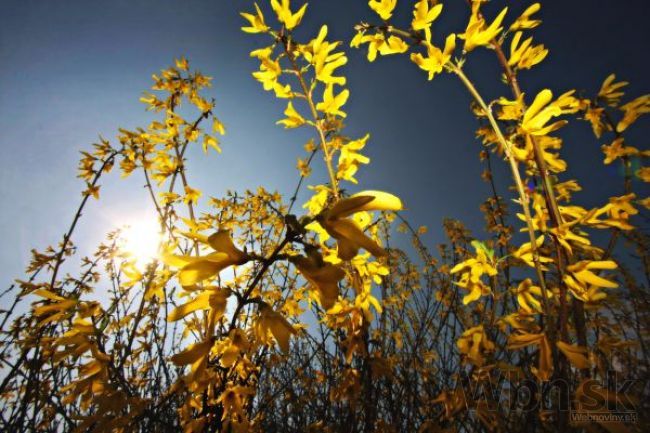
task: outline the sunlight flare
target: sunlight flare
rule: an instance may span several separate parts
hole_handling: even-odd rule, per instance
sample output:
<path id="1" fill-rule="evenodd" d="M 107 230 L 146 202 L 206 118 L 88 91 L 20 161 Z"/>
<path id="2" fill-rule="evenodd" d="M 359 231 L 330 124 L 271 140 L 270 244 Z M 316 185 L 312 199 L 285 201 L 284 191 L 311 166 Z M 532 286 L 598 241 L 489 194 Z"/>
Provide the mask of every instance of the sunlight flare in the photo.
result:
<path id="1" fill-rule="evenodd" d="M 159 255 L 159 249 L 162 239 L 159 223 L 155 218 L 142 218 L 140 219 L 135 219 L 124 226 L 122 230 L 121 237 L 120 250 L 126 254 L 128 258 L 134 260 L 137 267 L 142 269 L 154 260 Z"/>

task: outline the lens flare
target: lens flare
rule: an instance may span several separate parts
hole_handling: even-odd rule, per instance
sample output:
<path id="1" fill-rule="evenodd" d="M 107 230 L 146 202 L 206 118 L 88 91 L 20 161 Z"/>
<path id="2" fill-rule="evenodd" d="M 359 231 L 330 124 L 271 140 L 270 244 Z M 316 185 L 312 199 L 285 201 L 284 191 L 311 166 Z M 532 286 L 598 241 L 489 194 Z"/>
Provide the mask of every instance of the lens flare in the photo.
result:
<path id="1" fill-rule="evenodd" d="M 140 219 L 126 225 L 122 231 L 121 237 L 122 241 L 121 249 L 130 259 L 134 260 L 137 267 L 144 268 L 157 257 L 162 238 L 158 221 L 154 219 Z"/>

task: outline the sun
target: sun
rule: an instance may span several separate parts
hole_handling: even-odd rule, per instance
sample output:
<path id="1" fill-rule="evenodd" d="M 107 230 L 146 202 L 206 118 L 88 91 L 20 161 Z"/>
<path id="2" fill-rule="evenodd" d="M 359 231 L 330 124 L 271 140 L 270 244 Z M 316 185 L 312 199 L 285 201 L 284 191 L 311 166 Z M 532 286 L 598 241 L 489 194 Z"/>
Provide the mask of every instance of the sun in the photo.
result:
<path id="1" fill-rule="evenodd" d="M 134 260 L 137 267 L 144 268 L 158 256 L 159 249 L 162 239 L 159 222 L 153 218 L 141 218 L 133 221 L 125 225 L 120 236 L 122 241 L 121 249 L 129 258 Z"/>

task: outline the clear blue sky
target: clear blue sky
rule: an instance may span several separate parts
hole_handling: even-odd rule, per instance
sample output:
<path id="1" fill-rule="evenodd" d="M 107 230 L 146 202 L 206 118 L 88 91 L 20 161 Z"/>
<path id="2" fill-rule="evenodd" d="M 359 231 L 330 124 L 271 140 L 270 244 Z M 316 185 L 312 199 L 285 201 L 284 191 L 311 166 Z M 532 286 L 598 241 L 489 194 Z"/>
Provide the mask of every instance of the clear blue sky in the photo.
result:
<path id="1" fill-rule="evenodd" d="M 75 176 L 79 153 L 101 135 L 113 141 L 118 127 L 132 128 L 145 125 L 152 119 L 137 99 L 150 85 L 150 75 L 184 54 L 194 67 L 215 78 L 211 94 L 218 100 L 217 111 L 229 131 L 223 142 L 224 153 L 192 165 L 191 183 L 218 197 L 227 189 L 253 188 L 260 184 L 290 195 L 296 180 L 295 159 L 303 153 L 304 133 L 286 132 L 274 122 L 282 117 L 283 104 L 264 92 L 249 74 L 258 66 L 247 54 L 266 40 L 241 33 L 239 11 L 252 9 L 252 2 L 216 0 L 131 0 L 93 1 L 1 0 L 0 5 L 0 225 L 0 278 L 7 283 L 20 275 L 32 249 L 59 242 L 78 203 L 83 185 Z M 431 243 L 442 240 L 440 225 L 445 216 L 462 219 L 478 230 L 483 224 L 478 208 L 489 189 L 479 178 L 482 169 L 477 157 L 481 145 L 473 138 L 475 123 L 468 111 L 469 98 L 459 83 L 447 75 L 431 81 L 403 56 L 379 59 L 375 64 L 367 64 L 364 52 L 349 50 L 350 63 L 345 69 L 351 91 L 347 134 L 356 137 L 371 132 L 367 152 L 374 162 L 358 176 L 362 187 L 387 190 L 402 196 L 409 209 L 405 215 L 416 225 L 429 225 Z M 547 86 L 558 92 L 577 87 L 594 93 L 609 72 L 632 82 L 629 91 L 636 96 L 650 91 L 648 4 L 646 0 L 607 1 L 545 1 L 540 15 L 545 23 L 533 34 L 552 52 L 539 68 L 521 73 L 522 86 L 531 94 Z M 571 165 L 565 179 L 578 178 L 587 191 L 577 197 L 580 203 L 590 207 L 621 191 L 621 182 L 615 171 L 603 170 L 600 148 L 587 123 L 577 122 L 563 132 L 566 142 L 563 155 Z M 75 238 L 84 253 L 109 230 L 122 223 L 124 216 L 147 213 L 146 196 L 140 176 L 121 182 L 115 174 L 102 189 L 102 201 L 90 204 Z M 355 22 L 373 17 L 363 0 L 312 0 L 302 28 L 312 36 L 323 22 L 329 24 L 331 37 L 350 42 Z M 472 55 L 466 69 L 489 99 L 509 92 L 497 79 L 499 68 L 492 53 L 485 51 Z M 461 0 L 448 1 L 445 5 L 439 32 L 460 31 L 468 10 Z M 646 119 L 631 129 L 632 145 L 646 149 L 649 123 Z M 512 19 L 530 3 L 513 0 L 508 16 Z M 400 0 L 402 15 L 410 14 L 410 7 Z M 484 8 L 493 17 L 496 3 Z M 500 179 L 507 179 L 507 171 L 500 171 Z"/>

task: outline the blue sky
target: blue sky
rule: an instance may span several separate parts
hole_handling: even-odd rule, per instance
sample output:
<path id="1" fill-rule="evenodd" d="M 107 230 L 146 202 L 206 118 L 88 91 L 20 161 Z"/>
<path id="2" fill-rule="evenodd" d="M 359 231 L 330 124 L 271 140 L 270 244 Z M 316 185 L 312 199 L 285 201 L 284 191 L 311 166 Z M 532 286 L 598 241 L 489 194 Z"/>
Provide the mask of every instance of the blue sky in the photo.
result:
<path id="1" fill-rule="evenodd" d="M 289 195 L 296 183 L 295 159 L 303 155 L 304 133 L 285 131 L 274 123 L 283 116 L 284 102 L 273 99 L 249 74 L 258 67 L 247 53 L 267 41 L 241 32 L 239 11 L 252 9 L 252 2 L 216 0 L 49 1 L 3 0 L 0 4 L 0 157 L 0 233 L 4 244 L 0 251 L 0 276 L 6 284 L 20 275 L 29 258 L 29 250 L 57 243 L 68 226 L 79 201 L 83 183 L 75 177 L 79 153 L 102 136 L 113 141 L 118 127 L 133 128 L 146 125 L 152 118 L 137 98 L 151 85 L 150 75 L 171 64 L 173 57 L 186 56 L 194 67 L 215 78 L 209 94 L 217 99 L 216 112 L 228 128 L 221 155 L 195 160 L 190 165 L 192 184 L 217 197 L 228 189 L 241 190 L 262 185 Z M 400 195 L 409 209 L 404 215 L 416 225 L 428 225 L 430 243 L 442 241 L 441 221 L 445 217 L 460 218 L 479 231 L 483 224 L 478 208 L 490 190 L 479 178 L 482 168 L 477 157 L 481 145 L 474 138 L 475 121 L 468 110 L 469 97 L 456 79 L 443 75 L 431 81 L 402 55 L 368 64 L 362 51 L 349 50 L 350 63 L 345 68 L 351 94 L 347 107 L 347 134 L 356 138 L 371 133 L 367 151 L 373 162 L 357 176 L 363 189 L 383 189 Z M 521 74 L 522 85 L 530 95 L 548 86 L 556 92 L 578 88 L 594 94 L 609 72 L 631 82 L 628 90 L 633 97 L 649 92 L 650 61 L 647 55 L 650 30 L 646 24 L 649 8 L 647 1 L 600 1 L 569 0 L 544 2 L 540 16 L 545 22 L 533 35 L 551 51 L 541 66 Z M 90 205 L 74 238 L 84 253 L 101 239 L 108 230 L 150 212 L 140 176 L 122 181 L 114 174 L 104 182 L 101 201 Z M 603 169 L 599 142 L 593 138 L 588 123 L 576 122 L 562 132 L 566 142 L 563 155 L 571 167 L 564 179 L 578 178 L 586 189 L 576 198 L 581 205 L 594 206 L 622 191 L 622 182 L 616 171 Z M 322 23 L 329 23 L 330 37 L 349 42 L 356 22 L 374 19 L 365 1 L 313 0 L 299 35 L 313 37 Z M 491 51 L 474 52 L 465 68 L 487 98 L 510 94 L 498 80 L 499 68 Z M 462 1 L 447 1 L 438 32 L 461 31 L 468 12 Z M 648 120 L 642 120 L 630 130 L 630 145 L 647 149 Z M 512 19 L 530 3 L 513 0 L 507 20 Z M 504 164 L 498 164 L 502 190 L 509 177 Z M 410 15 L 410 7 L 402 0 L 398 19 Z M 493 17 L 499 5 L 491 3 L 484 10 Z M 322 171 L 315 171 L 313 184 L 324 179 Z"/>

